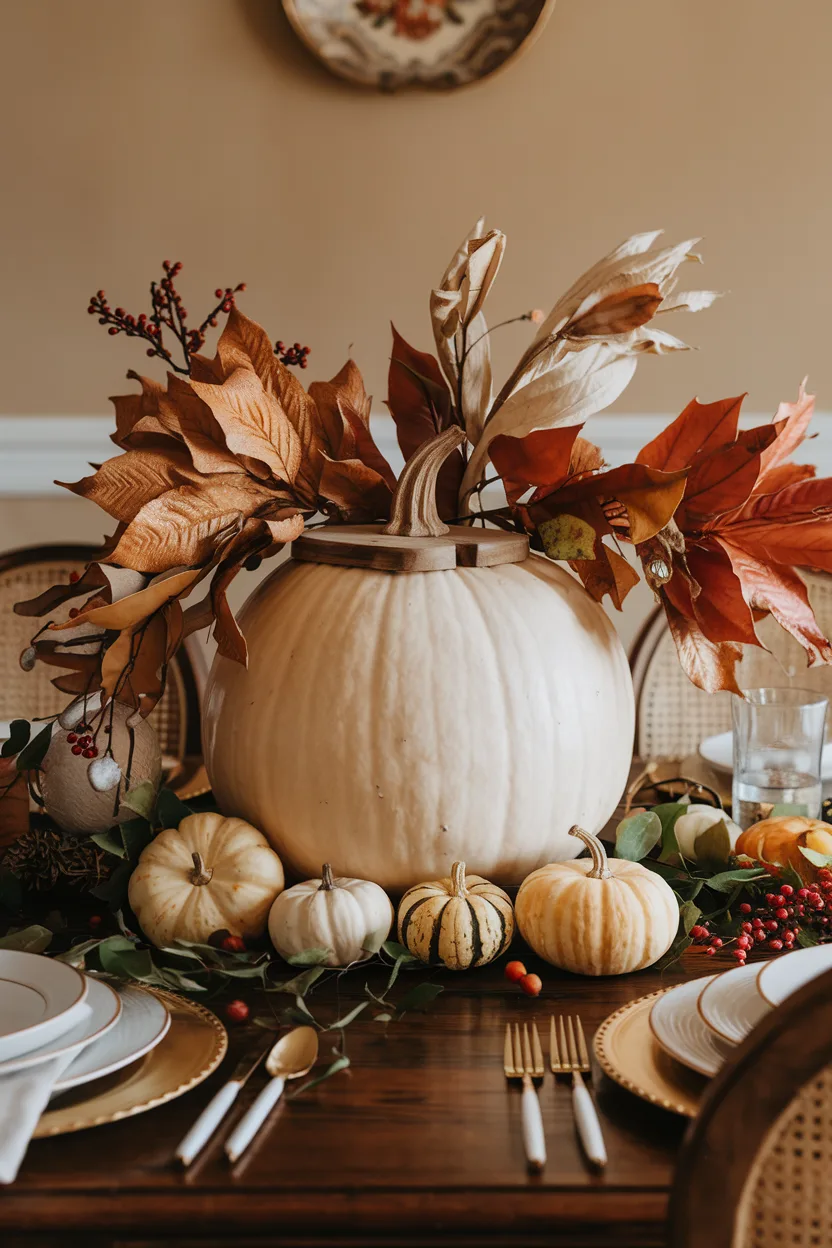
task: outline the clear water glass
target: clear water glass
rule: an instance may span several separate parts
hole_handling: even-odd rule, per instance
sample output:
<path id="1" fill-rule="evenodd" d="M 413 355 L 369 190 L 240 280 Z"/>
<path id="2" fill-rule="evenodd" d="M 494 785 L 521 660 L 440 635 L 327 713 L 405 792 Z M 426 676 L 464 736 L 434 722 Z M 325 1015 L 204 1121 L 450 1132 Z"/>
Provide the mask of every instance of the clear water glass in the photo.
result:
<path id="1" fill-rule="evenodd" d="M 822 795 L 821 764 L 828 699 L 813 691 L 791 687 L 751 689 L 733 697 L 733 819 L 744 829 L 770 815 L 774 806 L 791 806 L 797 812 L 814 818 L 820 815 Z"/>

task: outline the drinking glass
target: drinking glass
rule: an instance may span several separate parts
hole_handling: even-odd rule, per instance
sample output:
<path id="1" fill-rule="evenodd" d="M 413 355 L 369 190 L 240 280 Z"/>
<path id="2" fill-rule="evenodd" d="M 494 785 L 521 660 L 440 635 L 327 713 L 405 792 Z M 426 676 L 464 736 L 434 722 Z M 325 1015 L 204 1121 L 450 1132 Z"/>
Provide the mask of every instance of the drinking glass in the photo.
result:
<path id="1" fill-rule="evenodd" d="M 799 808 L 794 811 L 815 818 L 820 814 L 822 793 L 821 762 L 828 698 L 813 691 L 792 687 L 751 689 L 733 697 L 733 819 L 744 829 L 769 815 L 773 806 L 787 805 Z"/>

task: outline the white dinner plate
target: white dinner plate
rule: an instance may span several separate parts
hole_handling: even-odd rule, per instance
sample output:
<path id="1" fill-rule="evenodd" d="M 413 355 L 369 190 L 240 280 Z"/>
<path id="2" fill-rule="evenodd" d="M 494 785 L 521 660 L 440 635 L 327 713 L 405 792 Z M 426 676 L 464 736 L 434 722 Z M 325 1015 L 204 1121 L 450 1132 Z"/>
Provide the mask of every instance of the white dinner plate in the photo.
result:
<path id="1" fill-rule="evenodd" d="M 703 760 L 717 771 L 729 775 L 733 774 L 733 735 L 730 731 L 704 739 L 699 745 L 698 751 Z M 832 780 L 832 741 L 823 746 L 821 762 L 821 778 L 825 781 Z"/>
<path id="2" fill-rule="evenodd" d="M 87 991 L 87 980 L 79 971 L 67 964 L 36 954 L 0 949 L 0 1062 L 41 1047 L 74 1027 L 87 1013 L 84 1004 Z"/>
<path id="3" fill-rule="evenodd" d="M 716 975 L 680 984 L 657 998 L 650 1011 L 649 1024 L 656 1041 L 669 1055 L 687 1067 L 705 1076 L 715 1076 L 731 1052 L 732 1046 L 713 1032 L 705 1023 L 697 1008 L 698 999 L 705 986 L 713 981 Z"/>
<path id="4" fill-rule="evenodd" d="M 44 1045 L 13 1058 L 0 1062 L 0 1077 L 31 1067 L 55 1057 L 70 1053 L 74 1050 L 79 1053 L 86 1046 L 98 1040 L 117 1024 L 122 1011 L 122 1003 L 119 994 L 105 982 L 86 976 L 87 993 L 83 1007 L 86 1011 L 85 1016 L 74 1026 Z"/>
<path id="5" fill-rule="evenodd" d="M 791 995 L 813 979 L 832 968 L 832 945 L 819 945 L 786 953 L 782 953 L 759 968 L 757 974 L 757 988 L 763 999 L 772 1007 L 778 1007 Z"/>
<path id="6" fill-rule="evenodd" d="M 61 1092 L 110 1074 L 138 1059 L 154 1048 L 163 1038 L 170 1027 L 171 1015 L 159 998 L 137 987 L 121 986 L 118 991 L 122 1008 L 116 1024 L 103 1035 L 85 1047 L 66 1070 L 62 1078 L 56 1083 L 54 1092 Z"/>
<path id="7" fill-rule="evenodd" d="M 731 1044 L 739 1044 L 771 1009 L 758 990 L 757 982 L 758 966 L 746 964 L 723 972 L 715 976 L 703 989 L 697 1003 L 698 1010 L 705 1023 L 717 1036 Z"/>

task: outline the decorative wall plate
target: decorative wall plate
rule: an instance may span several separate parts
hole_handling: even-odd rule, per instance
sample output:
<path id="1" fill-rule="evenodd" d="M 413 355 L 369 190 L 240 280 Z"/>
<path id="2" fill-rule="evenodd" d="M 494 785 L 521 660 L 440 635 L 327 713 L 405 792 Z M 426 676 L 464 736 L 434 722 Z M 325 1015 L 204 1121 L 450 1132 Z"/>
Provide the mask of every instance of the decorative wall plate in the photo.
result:
<path id="1" fill-rule="evenodd" d="M 295 31 L 308 48 L 335 74 L 361 85 L 390 90 L 408 85 L 444 89 L 468 84 L 499 70 L 540 33 L 554 6 L 555 0 L 283 0 L 284 9 Z"/>
<path id="2" fill-rule="evenodd" d="M 601 1068 L 607 1076 L 642 1099 L 672 1112 L 689 1117 L 695 1116 L 705 1080 L 670 1057 L 658 1044 L 650 1029 L 650 1012 L 654 1003 L 666 990 L 660 990 L 625 1005 L 608 1017 L 596 1033 L 594 1041 L 595 1056 Z"/>
<path id="3" fill-rule="evenodd" d="M 145 989 L 158 996 L 171 1013 L 171 1025 L 161 1042 L 142 1058 L 121 1070 L 93 1083 L 60 1095 L 42 1116 L 34 1133 L 35 1139 L 68 1133 L 120 1120 L 162 1105 L 194 1088 L 211 1074 L 223 1059 L 227 1049 L 227 1033 L 218 1018 L 203 1006 L 172 994 L 154 989 Z"/>

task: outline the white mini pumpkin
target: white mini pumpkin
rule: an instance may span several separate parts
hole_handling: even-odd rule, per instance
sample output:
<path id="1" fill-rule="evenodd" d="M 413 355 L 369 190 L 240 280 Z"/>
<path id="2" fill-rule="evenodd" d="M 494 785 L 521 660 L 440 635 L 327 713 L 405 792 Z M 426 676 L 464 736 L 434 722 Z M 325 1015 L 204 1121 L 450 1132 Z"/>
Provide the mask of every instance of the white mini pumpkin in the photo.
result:
<path id="1" fill-rule="evenodd" d="M 427 964 L 442 964 L 452 970 L 463 970 L 487 964 L 508 948 L 514 934 L 514 918 L 510 899 L 504 891 L 478 875 L 465 876 L 465 862 L 455 862 L 452 867 L 450 878 L 419 884 L 407 891 L 400 902 L 398 913 L 398 937 L 411 953 Z"/>
<path id="2" fill-rule="evenodd" d="M 330 950 L 326 965 L 343 967 L 370 957 L 389 934 L 394 917 L 392 904 L 383 889 L 369 880 L 333 877 L 330 864 L 323 865 L 321 878 L 307 880 L 286 890 L 274 902 L 268 920 L 269 935 L 277 952 L 287 960 L 311 949 Z"/>
<path id="3" fill-rule="evenodd" d="M 145 936 L 159 948 L 179 939 L 204 943 L 217 931 L 226 930 L 245 939 L 258 938 L 265 931 L 270 908 L 285 884 L 282 864 L 261 833 L 241 819 L 210 812 L 190 814 L 175 828 L 161 831 L 142 852 L 128 885 L 128 899 Z"/>
<path id="4" fill-rule="evenodd" d="M 550 863 L 531 874 L 520 887 L 515 902 L 516 919 L 523 938 L 538 955 L 555 966 L 580 974 L 594 976 L 615 975 L 638 970 L 655 963 L 670 947 L 678 930 L 679 912 L 677 899 L 665 879 L 636 862 L 623 859 L 608 860 L 601 840 L 576 827 L 570 832 L 589 848 L 591 858 L 561 863 Z"/>
<path id="5" fill-rule="evenodd" d="M 674 830 L 678 847 L 683 857 L 693 862 L 697 861 L 696 842 L 700 835 L 716 824 L 723 822 L 728 832 L 731 851 L 733 851 L 741 834 L 741 829 L 723 810 L 706 804 L 691 803 L 688 812 L 680 816 L 675 822 Z"/>

